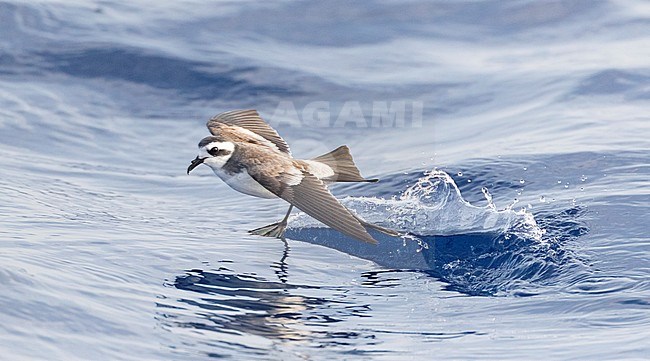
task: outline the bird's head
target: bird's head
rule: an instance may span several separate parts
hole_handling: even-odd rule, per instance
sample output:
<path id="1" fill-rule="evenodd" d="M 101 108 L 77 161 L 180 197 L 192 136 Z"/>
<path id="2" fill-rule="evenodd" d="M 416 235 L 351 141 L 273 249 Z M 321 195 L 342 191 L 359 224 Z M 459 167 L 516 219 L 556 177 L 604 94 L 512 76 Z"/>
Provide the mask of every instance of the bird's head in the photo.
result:
<path id="1" fill-rule="evenodd" d="M 196 158 L 192 161 L 187 170 L 187 175 L 195 168 L 201 164 L 205 164 L 214 170 L 222 168 L 232 155 L 235 149 L 234 143 L 222 139 L 214 136 L 210 136 L 201 140 L 198 145 L 199 153 Z"/>

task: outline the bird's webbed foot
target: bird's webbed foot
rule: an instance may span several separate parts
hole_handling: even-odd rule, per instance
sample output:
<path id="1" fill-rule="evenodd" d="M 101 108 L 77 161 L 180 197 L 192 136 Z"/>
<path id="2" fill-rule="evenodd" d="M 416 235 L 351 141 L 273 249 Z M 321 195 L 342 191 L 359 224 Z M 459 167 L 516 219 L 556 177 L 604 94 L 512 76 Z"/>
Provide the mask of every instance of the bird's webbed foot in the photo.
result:
<path id="1" fill-rule="evenodd" d="M 287 225 L 287 221 L 279 221 L 281 222 L 274 223 L 248 231 L 251 234 L 259 235 L 261 236 L 279 238 L 283 238 Z"/>

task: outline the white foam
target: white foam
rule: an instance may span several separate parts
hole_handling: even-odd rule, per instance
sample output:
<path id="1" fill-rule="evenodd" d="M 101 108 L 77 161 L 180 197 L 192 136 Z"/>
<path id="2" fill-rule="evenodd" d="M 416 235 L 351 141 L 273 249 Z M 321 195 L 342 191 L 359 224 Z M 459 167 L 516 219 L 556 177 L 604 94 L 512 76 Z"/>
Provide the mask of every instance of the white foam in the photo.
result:
<path id="1" fill-rule="evenodd" d="M 475 206 L 463 199 L 459 189 L 448 174 L 438 169 L 427 173 L 414 185 L 406 189 L 399 198 L 385 199 L 370 197 L 347 197 L 341 200 L 343 204 L 368 222 L 380 224 L 396 230 L 422 236 L 471 234 L 472 233 L 489 233 L 493 232 L 511 234 L 533 239 L 541 240 L 544 232 L 536 223 L 532 215 L 524 210 L 517 211 L 507 208 L 499 211 L 491 201 L 491 197 L 487 196 L 488 205 L 484 207 Z M 299 213 L 289 222 L 292 228 L 320 226 L 318 222 L 303 213 Z"/>

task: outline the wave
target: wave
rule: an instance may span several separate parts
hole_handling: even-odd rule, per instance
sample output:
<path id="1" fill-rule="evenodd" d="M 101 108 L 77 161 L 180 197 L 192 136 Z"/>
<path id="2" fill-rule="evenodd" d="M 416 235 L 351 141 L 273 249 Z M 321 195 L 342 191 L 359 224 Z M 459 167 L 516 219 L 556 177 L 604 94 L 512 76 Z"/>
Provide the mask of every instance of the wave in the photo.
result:
<path id="1" fill-rule="evenodd" d="M 576 237 L 586 233 L 586 228 L 576 221 L 569 223 L 568 218 L 577 218 L 581 212 L 563 212 L 557 217 L 548 214 L 543 221 L 547 228 L 541 228 L 533 215 L 524 209 L 513 210 L 514 203 L 498 210 L 488 190 L 483 187 L 483 192 L 488 204 L 483 207 L 472 205 L 463 198 L 457 185 L 448 174 L 440 170 L 433 170 L 425 173 L 399 196 L 388 199 L 361 197 L 346 197 L 341 202 L 364 219 L 406 233 L 402 238 L 392 237 L 371 231 L 380 244 L 375 246 L 356 241 L 324 226 L 305 214 L 297 214 L 290 221 L 286 237 L 321 245 L 372 261 L 383 267 L 424 271 L 448 283 L 448 288 L 463 293 L 475 295 L 501 295 L 514 293 L 521 296 L 539 293 L 537 287 L 558 281 L 563 270 L 581 264 L 562 245 L 567 237 Z M 567 232 L 566 227 L 575 228 L 577 232 Z"/>

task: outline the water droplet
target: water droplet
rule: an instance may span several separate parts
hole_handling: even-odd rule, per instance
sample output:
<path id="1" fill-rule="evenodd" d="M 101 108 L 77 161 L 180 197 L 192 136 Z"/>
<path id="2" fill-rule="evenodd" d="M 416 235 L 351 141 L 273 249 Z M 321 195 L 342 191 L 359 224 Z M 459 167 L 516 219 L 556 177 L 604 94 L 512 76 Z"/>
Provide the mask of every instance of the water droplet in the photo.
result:
<path id="1" fill-rule="evenodd" d="M 524 179 L 520 179 L 519 182 L 519 183 L 524 184 L 525 182 L 525 180 Z"/>
<path id="2" fill-rule="evenodd" d="M 470 183 L 473 181 L 470 179 L 468 179 L 467 182 Z"/>
<path id="3" fill-rule="evenodd" d="M 564 186 L 565 189 L 569 187 L 568 183 L 567 185 L 566 183 Z"/>
<path id="4" fill-rule="evenodd" d="M 584 187 L 580 187 L 580 190 L 583 191 L 584 191 Z"/>
<path id="5" fill-rule="evenodd" d="M 526 171 L 527 169 L 527 167 L 523 167 L 523 170 Z"/>
<path id="6" fill-rule="evenodd" d="M 587 180 L 587 177 L 584 175 L 581 176 L 581 181 L 584 182 Z"/>
<path id="7" fill-rule="evenodd" d="M 515 205 L 515 204 L 519 202 L 519 199 L 518 198 L 514 198 L 512 203 L 505 208 L 507 210 L 512 210 Z"/>
<path id="8" fill-rule="evenodd" d="M 539 201 L 543 203 L 547 202 L 546 201 L 545 195 L 544 197 L 543 195 L 539 197 Z"/>
<path id="9" fill-rule="evenodd" d="M 561 184 L 562 182 L 563 181 L 559 180 L 558 179 L 557 184 Z"/>
<path id="10" fill-rule="evenodd" d="M 458 176 L 462 176 L 463 175 L 462 171 L 460 171 L 456 174 L 458 174 Z"/>
<path id="11" fill-rule="evenodd" d="M 489 191 L 486 187 L 482 187 L 482 192 L 484 195 L 484 196 L 488 203 L 488 207 L 492 209 L 496 209 L 496 206 L 494 205 L 492 196 Z"/>

